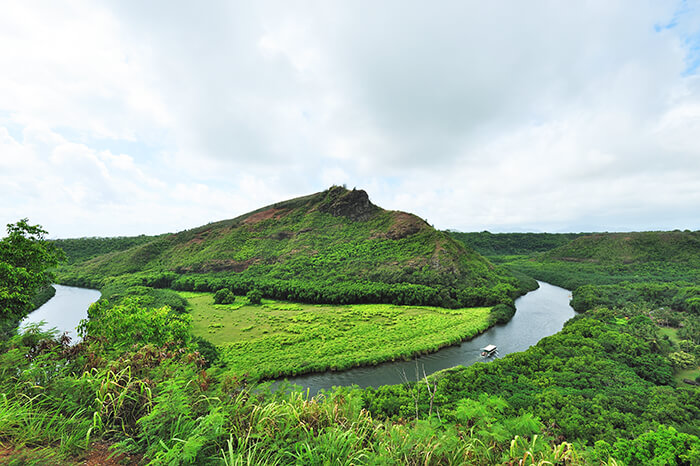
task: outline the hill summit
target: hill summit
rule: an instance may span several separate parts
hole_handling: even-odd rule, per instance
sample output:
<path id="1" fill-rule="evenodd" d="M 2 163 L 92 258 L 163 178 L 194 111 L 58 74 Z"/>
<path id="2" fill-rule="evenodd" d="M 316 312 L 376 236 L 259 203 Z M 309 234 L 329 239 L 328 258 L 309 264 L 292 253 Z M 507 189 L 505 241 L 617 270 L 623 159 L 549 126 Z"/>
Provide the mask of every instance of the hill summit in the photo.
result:
<path id="1" fill-rule="evenodd" d="M 215 290 L 226 286 L 239 294 L 257 288 L 268 297 L 301 301 L 338 303 L 382 302 L 449 306 L 486 305 L 509 301 L 518 294 L 519 281 L 507 272 L 497 268 L 477 253 L 427 224 L 423 219 L 405 212 L 385 210 L 373 204 L 365 191 L 334 186 L 324 191 L 267 206 L 241 216 L 173 234 L 162 235 L 123 250 L 100 255 L 64 268 L 59 276 L 67 283 L 100 287 L 115 280 L 124 280 L 138 284 L 188 290 Z"/>

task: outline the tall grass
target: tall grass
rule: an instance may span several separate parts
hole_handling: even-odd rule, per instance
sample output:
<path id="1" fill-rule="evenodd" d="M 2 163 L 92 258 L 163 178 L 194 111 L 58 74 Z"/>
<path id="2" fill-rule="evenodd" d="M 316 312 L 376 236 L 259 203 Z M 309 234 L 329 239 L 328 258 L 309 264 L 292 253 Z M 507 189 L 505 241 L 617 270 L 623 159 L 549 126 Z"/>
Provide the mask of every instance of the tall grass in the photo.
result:
<path id="1" fill-rule="evenodd" d="M 68 403 L 57 402 L 42 394 L 38 394 L 32 397 L 25 395 L 10 398 L 3 392 L 0 396 L 0 438 L 11 438 L 14 445 L 33 447 L 50 445 L 60 454 L 76 454 L 88 447 L 94 428 L 94 424 L 88 408 L 82 408 L 72 411 L 66 410 Z"/>

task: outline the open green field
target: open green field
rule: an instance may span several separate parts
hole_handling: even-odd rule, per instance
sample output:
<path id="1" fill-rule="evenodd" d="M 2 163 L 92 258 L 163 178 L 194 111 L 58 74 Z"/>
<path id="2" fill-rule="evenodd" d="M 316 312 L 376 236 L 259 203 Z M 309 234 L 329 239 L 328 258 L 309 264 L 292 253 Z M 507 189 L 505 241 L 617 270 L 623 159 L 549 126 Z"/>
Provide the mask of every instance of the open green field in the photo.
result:
<path id="1" fill-rule="evenodd" d="M 490 308 L 445 309 L 432 307 L 402 306 L 382 304 L 346 305 L 317 305 L 265 300 L 259 305 L 250 305 L 241 297 L 232 305 L 214 305 L 212 293 L 180 292 L 190 302 L 193 333 L 217 345 L 228 368 L 236 375 L 246 375 L 253 380 L 328 370 L 340 370 L 352 367 L 411 357 L 416 354 L 431 352 L 474 336 L 488 328 Z"/>
<path id="2" fill-rule="evenodd" d="M 700 367 L 696 367 L 677 371 L 674 375 L 674 379 L 679 385 L 683 386 L 684 382 L 683 381 L 684 379 L 695 380 L 700 374 Z M 673 343 L 677 344 L 680 340 L 677 334 L 678 329 L 666 327 L 660 327 L 659 332 L 663 335 L 667 335 Z"/>
<path id="3" fill-rule="evenodd" d="M 677 383 L 682 384 L 684 379 L 695 380 L 700 374 L 700 368 L 689 369 L 681 370 L 674 375 L 674 379 L 675 379 Z"/>

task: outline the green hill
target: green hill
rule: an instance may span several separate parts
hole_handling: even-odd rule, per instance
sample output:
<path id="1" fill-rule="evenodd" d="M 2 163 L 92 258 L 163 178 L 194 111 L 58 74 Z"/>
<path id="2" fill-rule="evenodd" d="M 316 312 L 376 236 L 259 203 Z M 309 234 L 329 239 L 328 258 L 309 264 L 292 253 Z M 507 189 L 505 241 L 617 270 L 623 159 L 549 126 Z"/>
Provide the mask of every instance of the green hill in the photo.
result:
<path id="1" fill-rule="evenodd" d="M 488 231 L 476 232 L 460 232 L 447 230 L 447 232 L 452 238 L 465 244 L 485 256 L 524 255 L 547 251 L 566 244 L 575 239 L 585 234 L 583 233 L 492 233 Z"/>
<path id="2" fill-rule="evenodd" d="M 547 252 L 543 257 L 550 260 L 577 261 L 605 264 L 636 264 L 661 261 L 673 262 L 696 266 L 700 265 L 700 231 L 693 232 L 676 230 L 668 232 L 599 233 L 580 237 L 564 245 Z"/>
<path id="3" fill-rule="evenodd" d="M 153 241 L 157 237 L 151 236 L 142 235 L 131 237 L 90 237 L 50 240 L 49 241 L 62 249 L 66 254 L 67 263 L 74 263 L 84 261 L 91 258 L 113 252 L 121 251 Z"/>
<path id="4" fill-rule="evenodd" d="M 240 294 L 257 287 L 267 297 L 310 302 L 384 302 L 439 305 L 452 307 L 495 304 L 508 301 L 517 295 L 521 286 L 520 281 L 505 271 L 496 267 L 474 251 L 433 228 L 420 218 L 404 212 L 384 210 L 370 202 L 366 192 L 334 186 L 322 192 L 271 205 L 238 217 L 170 235 L 162 235 L 124 250 L 107 253 L 60 269 L 59 277 L 64 283 L 100 287 L 118 280 L 127 280 L 131 283 L 185 290 L 208 291 L 228 287 Z"/>
<path id="5" fill-rule="evenodd" d="M 532 254 L 528 257 L 518 257 L 505 261 L 503 265 L 514 271 L 573 290 L 581 285 L 609 285 L 625 282 L 671 282 L 700 283 L 700 232 L 674 230 L 666 232 L 596 233 L 578 237 L 568 243 L 539 254 Z"/>

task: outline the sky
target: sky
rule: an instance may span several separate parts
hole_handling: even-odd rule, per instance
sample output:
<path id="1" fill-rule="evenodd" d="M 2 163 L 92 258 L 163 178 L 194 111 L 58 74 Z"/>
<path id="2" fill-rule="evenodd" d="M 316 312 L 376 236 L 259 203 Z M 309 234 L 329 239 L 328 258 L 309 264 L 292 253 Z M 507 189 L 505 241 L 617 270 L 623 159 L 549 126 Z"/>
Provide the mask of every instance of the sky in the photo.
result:
<path id="1" fill-rule="evenodd" d="M 503 232 L 515 231 L 556 232 L 700 229 L 700 1 L 593 0 L 584 2 L 538 1 L 278 1 L 9 1 L 3 2 L 0 31 L 0 222 L 4 225 L 25 218 L 44 227 L 52 238 L 154 234 L 178 231 L 233 217 L 272 203 L 342 185 L 366 190 L 375 205 L 414 213 L 440 229 Z"/>

